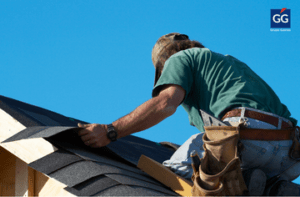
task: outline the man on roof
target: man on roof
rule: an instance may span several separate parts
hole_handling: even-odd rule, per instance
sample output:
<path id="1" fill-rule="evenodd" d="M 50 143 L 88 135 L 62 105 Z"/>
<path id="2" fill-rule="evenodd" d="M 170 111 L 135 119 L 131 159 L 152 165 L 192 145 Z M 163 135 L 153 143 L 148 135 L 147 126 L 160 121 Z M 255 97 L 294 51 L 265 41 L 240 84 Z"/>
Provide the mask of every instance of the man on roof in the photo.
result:
<path id="1" fill-rule="evenodd" d="M 259 132 L 263 129 L 283 131 L 288 130 L 291 134 L 299 135 L 296 128 L 297 122 L 291 115 L 287 107 L 281 103 L 278 97 L 265 81 L 264 81 L 243 62 L 229 55 L 224 55 L 214 52 L 203 46 L 200 42 L 190 40 L 187 35 L 176 33 L 170 33 L 159 38 L 152 50 L 152 60 L 155 67 L 155 81 L 151 99 L 142 104 L 129 114 L 108 125 L 100 124 L 78 125 L 84 129 L 78 133 L 86 145 L 95 148 L 105 146 L 111 142 L 133 133 L 142 131 L 155 125 L 175 113 L 178 106 L 182 105 L 188 114 L 190 124 L 196 127 L 201 133 L 194 135 L 185 142 L 164 165 L 168 167 L 176 173 L 187 179 L 191 179 L 193 172 L 190 155 L 191 151 L 195 150 L 200 157 L 204 156 L 203 142 L 202 138 L 205 132 L 199 110 L 199 108 L 234 126 L 240 125 L 241 121 L 252 132 Z M 283 137 L 275 131 L 264 140 L 260 138 L 241 139 L 244 148 L 240 152 L 241 165 L 250 194 L 255 195 L 269 194 L 276 195 L 299 195 L 299 189 L 291 181 L 300 175 L 300 163 L 289 156 L 289 150 L 293 142 L 291 136 Z M 265 188 L 267 180 L 277 178 L 269 187 Z"/>

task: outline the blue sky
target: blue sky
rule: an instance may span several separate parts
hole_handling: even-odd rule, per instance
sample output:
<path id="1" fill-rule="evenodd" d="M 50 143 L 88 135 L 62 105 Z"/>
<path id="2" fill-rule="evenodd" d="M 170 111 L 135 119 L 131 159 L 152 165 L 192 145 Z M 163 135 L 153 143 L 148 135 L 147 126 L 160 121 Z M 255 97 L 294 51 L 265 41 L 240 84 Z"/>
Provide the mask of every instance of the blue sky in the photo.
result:
<path id="1" fill-rule="evenodd" d="M 179 32 L 189 35 L 190 39 L 197 40 L 213 51 L 234 56 L 247 64 L 271 86 L 285 105 L 287 105 L 294 118 L 300 119 L 300 106 L 299 101 L 300 93 L 298 89 L 300 68 L 299 59 L 300 1 L 214 1 L 189 0 L 185 1 L 170 0 L 160 1 L 135 1 L 131 0 L 123 1 L 86 0 L 46 1 L 1 0 L 0 5 L 0 94 L 12 98 L 57 112 L 67 116 L 93 123 L 107 124 L 129 113 L 142 103 L 150 99 L 154 80 L 154 69 L 151 59 L 151 50 L 156 41 L 160 36 L 172 32 Z M 158 142 L 167 141 L 181 144 L 192 135 L 198 132 L 196 128 L 189 125 L 188 117 L 183 108 L 179 107 L 176 113 L 158 125 L 135 135 Z M 291 8 L 291 32 L 270 32 L 270 9 Z"/>

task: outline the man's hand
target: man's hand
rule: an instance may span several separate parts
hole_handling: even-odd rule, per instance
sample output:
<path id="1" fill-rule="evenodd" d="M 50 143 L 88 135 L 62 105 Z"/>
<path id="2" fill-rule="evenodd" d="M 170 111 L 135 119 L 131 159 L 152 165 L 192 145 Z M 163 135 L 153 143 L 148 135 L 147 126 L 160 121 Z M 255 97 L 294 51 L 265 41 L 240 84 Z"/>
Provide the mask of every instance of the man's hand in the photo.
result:
<path id="1" fill-rule="evenodd" d="M 83 128 L 83 129 L 78 132 L 78 134 L 81 138 L 85 145 L 89 146 L 93 148 L 97 148 L 105 146 L 109 144 L 110 142 L 110 141 L 107 137 L 107 125 L 95 124 L 89 124 L 83 125 L 79 123 L 78 122 L 78 127 Z"/>

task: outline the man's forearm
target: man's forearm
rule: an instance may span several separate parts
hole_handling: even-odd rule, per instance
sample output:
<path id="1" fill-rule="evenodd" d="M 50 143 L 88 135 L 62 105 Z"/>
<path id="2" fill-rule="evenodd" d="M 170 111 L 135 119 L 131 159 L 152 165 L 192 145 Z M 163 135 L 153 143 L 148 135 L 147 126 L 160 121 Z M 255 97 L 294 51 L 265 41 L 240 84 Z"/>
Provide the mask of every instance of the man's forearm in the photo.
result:
<path id="1" fill-rule="evenodd" d="M 160 97 L 156 97 L 149 100 L 138 107 L 132 112 L 129 114 L 121 118 L 114 122 L 113 121 L 113 125 L 118 132 L 118 138 L 126 136 L 130 134 L 144 130 L 153 126 L 157 124 L 166 118 L 170 116 L 175 113 L 176 109 L 176 107 L 169 104 L 167 98 L 163 99 L 159 98 Z"/>
<path id="2" fill-rule="evenodd" d="M 149 100 L 137 108 L 129 114 L 112 123 L 118 133 L 118 138 L 124 137 L 130 134 L 144 130 L 155 125 L 169 116 L 175 113 L 176 109 L 180 104 L 182 102 L 185 95 L 185 90 L 179 86 L 175 85 L 168 85 L 163 88 L 158 96 Z M 81 125 L 77 125 L 82 128 L 78 133 L 85 145 L 95 148 L 102 147 L 108 145 L 111 141 L 107 136 L 108 126 L 104 124 L 95 124 Z"/>

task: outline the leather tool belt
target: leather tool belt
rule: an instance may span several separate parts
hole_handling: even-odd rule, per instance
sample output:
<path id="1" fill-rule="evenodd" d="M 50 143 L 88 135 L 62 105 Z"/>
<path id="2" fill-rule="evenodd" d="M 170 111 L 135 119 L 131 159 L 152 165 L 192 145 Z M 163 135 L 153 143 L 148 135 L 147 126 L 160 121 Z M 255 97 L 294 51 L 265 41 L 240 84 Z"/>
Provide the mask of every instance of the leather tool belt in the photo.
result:
<path id="1" fill-rule="evenodd" d="M 247 110 L 246 108 L 245 112 L 244 117 L 252 118 L 258 120 L 263 121 L 267 123 L 271 124 L 277 127 L 279 122 L 279 118 L 266 114 L 257 112 L 255 111 Z M 234 109 L 228 112 L 223 116 L 222 121 L 226 118 L 233 117 L 237 117 L 241 116 L 242 109 Z M 283 120 L 282 123 L 281 128 L 284 129 L 292 127 L 291 123 L 289 123 Z"/>
<path id="2" fill-rule="evenodd" d="M 297 126 L 293 132 L 292 135 L 293 144 L 292 145 L 290 148 L 289 152 L 289 156 L 290 158 L 295 160 L 298 161 L 300 160 L 300 148 L 299 135 L 300 127 Z"/>
<path id="3" fill-rule="evenodd" d="M 300 137 L 299 131 L 300 133 L 300 127 L 292 127 L 288 122 L 282 121 L 281 129 L 253 129 L 244 127 L 240 124 L 239 129 L 240 139 L 249 140 L 255 140 L 272 141 L 287 140 L 291 140 L 294 142 L 290 148 L 289 153 L 290 158 L 296 160 L 300 160 Z M 270 115 L 264 114 L 254 111 L 249 110 L 245 110 L 244 117 L 252 118 L 258 120 L 266 122 L 275 126 L 278 126 L 279 120 L 278 118 Z M 227 112 L 222 119 L 223 120 L 229 117 L 236 117 L 241 116 L 241 109 L 234 109 L 234 110 Z"/>
<path id="4" fill-rule="evenodd" d="M 270 141 L 287 140 L 291 140 L 294 138 L 295 134 L 296 127 L 292 127 L 292 123 L 282 120 L 281 129 L 253 129 L 245 127 L 240 126 L 240 139 L 251 140 L 261 140 Z M 258 120 L 271 124 L 277 127 L 279 122 L 279 118 L 266 114 L 246 109 L 244 115 L 244 117 L 252 118 Z M 222 119 L 223 120 L 226 118 L 233 117 L 237 117 L 241 116 L 242 109 L 233 109 L 225 114 Z"/>
<path id="5" fill-rule="evenodd" d="M 296 127 L 293 127 L 285 129 L 277 129 L 279 130 L 273 129 L 257 129 L 245 128 L 241 127 L 240 130 L 240 139 L 251 140 L 255 140 L 272 141 L 287 140 L 291 140 L 294 138 L 295 134 Z"/>
<path id="6" fill-rule="evenodd" d="M 291 140 L 294 142 L 290 148 L 289 153 L 290 158 L 296 160 L 300 160 L 300 137 L 299 131 L 300 133 L 300 127 L 292 127 L 291 122 L 287 122 L 282 119 L 281 129 L 254 129 L 243 127 L 241 124 L 239 127 L 240 135 L 240 139 L 249 140 L 255 140 L 272 141 L 287 140 Z M 244 117 L 252 118 L 258 120 L 266 122 L 273 125 L 277 127 L 279 122 L 279 118 L 266 114 L 261 113 L 254 111 L 249 110 L 245 109 Z M 237 117 L 241 116 L 242 109 L 233 109 L 225 114 L 222 119 L 223 120 L 229 117 Z"/>
<path id="7" fill-rule="evenodd" d="M 294 127 L 286 129 L 275 130 L 269 129 L 254 129 L 246 128 L 241 125 L 237 127 L 239 132 L 239 139 L 246 140 L 255 140 L 270 141 L 291 140 L 294 142 L 290 148 L 289 153 L 290 158 L 296 160 L 300 160 L 300 139 L 299 135 L 300 131 L 300 127 Z M 228 134 L 229 131 L 232 131 L 232 127 L 228 126 L 216 126 L 212 127 L 205 127 L 206 129 L 210 128 L 215 130 L 214 133 L 215 136 Z"/>

